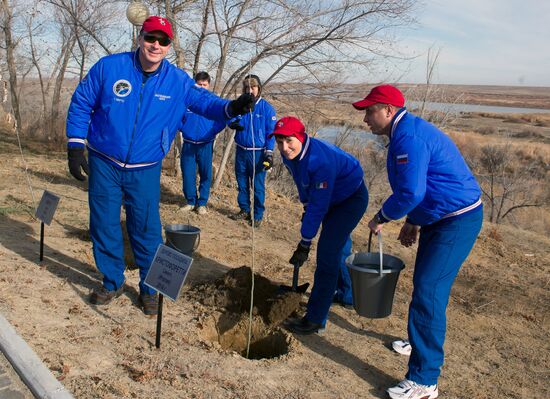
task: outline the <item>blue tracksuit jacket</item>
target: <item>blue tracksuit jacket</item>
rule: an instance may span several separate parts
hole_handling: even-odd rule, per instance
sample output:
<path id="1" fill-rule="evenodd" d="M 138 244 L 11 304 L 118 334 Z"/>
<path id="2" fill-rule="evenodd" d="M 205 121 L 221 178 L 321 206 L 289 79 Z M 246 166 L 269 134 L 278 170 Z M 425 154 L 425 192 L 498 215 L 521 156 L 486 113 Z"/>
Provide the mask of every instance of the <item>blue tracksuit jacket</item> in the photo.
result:
<path id="1" fill-rule="evenodd" d="M 226 125 L 226 121 L 214 121 L 196 114 L 190 110 L 188 110 L 184 115 L 182 122 L 179 129 L 182 132 L 183 140 L 194 144 L 201 144 L 208 143 L 215 140 L 217 134 L 223 130 Z"/>
<path id="2" fill-rule="evenodd" d="M 356 192 L 363 182 L 363 171 L 359 162 L 354 157 L 337 147 L 324 141 L 307 136 L 301 152 L 293 161 L 282 157 L 296 184 L 300 200 L 307 207 L 302 221 L 301 234 L 304 241 L 309 242 L 316 236 L 322 221 L 330 206 L 340 203 Z"/>
<path id="3" fill-rule="evenodd" d="M 138 50 L 103 57 L 90 70 L 85 79 L 81 81 L 73 95 L 67 118 L 67 133 L 69 147 L 84 146 L 87 140 L 88 148 L 104 156 L 119 167 L 133 167 L 148 166 L 161 160 L 167 153 L 187 108 L 210 119 L 226 121 L 229 117 L 226 110 L 228 102 L 197 86 L 193 80 L 183 71 L 164 60 L 156 71 L 145 79 L 141 69 Z"/>
<path id="4" fill-rule="evenodd" d="M 387 159 L 387 167 L 388 177 L 393 193 L 384 203 L 381 210 L 381 216 L 387 220 L 397 220 L 407 215 L 410 223 L 422 226 L 432 224 L 442 218 L 476 203 L 480 198 L 481 190 L 473 175 L 453 141 L 445 134 L 430 123 L 409 113 L 403 108 L 393 119 Z"/>
<path id="5" fill-rule="evenodd" d="M 274 129 L 277 118 L 275 110 L 272 105 L 261 97 L 256 103 L 252 113 L 253 117 L 252 124 L 250 113 L 246 114 L 239 118 L 239 123 L 245 128 L 241 131 L 237 131 L 235 135 L 235 141 L 238 146 L 247 149 L 263 149 L 269 151 L 273 151 L 275 141 L 274 137 L 268 138 Z M 252 137 L 252 129 L 254 134 Z"/>

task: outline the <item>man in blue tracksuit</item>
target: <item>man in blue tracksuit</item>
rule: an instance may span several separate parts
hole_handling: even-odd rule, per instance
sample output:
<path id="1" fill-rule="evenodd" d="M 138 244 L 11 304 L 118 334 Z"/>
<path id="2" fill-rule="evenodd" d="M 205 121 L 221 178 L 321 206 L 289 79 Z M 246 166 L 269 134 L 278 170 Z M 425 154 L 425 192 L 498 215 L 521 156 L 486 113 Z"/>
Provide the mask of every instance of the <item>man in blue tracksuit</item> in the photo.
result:
<path id="1" fill-rule="evenodd" d="M 90 232 L 96 264 L 103 276 L 103 287 L 92 292 L 90 300 L 93 304 L 106 304 L 122 293 L 124 281 L 123 239 L 120 222 L 120 209 L 124 198 L 128 232 L 135 259 L 140 271 L 140 302 L 146 314 L 156 314 L 158 300 L 155 291 L 143 283 L 158 245 L 162 242 L 159 208 L 161 161 L 168 151 L 187 108 L 211 119 L 225 121 L 241 113 L 248 112 L 253 105 L 251 96 L 243 96 L 231 102 L 222 99 L 199 87 L 182 71 L 164 59 L 169 49 L 173 35 L 170 23 L 164 18 L 153 16 L 144 21 L 139 37 L 139 48 L 134 52 L 116 54 L 102 58 L 93 66 L 74 92 L 68 112 L 66 129 L 68 140 L 68 160 L 70 173 L 79 180 L 86 180 L 81 170 L 89 175 Z M 84 154 L 84 146 L 88 147 L 89 165 Z"/>
<path id="2" fill-rule="evenodd" d="M 217 134 L 222 131 L 226 124 L 225 120 L 214 121 L 206 118 L 187 110 L 183 118 L 180 128 L 183 140 L 180 160 L 183 180 L 183 192 L 186 199 L 187 203 L 181 210 L 188 211 L 195 209 L 200 215 L 206 214 L 206 206 L 208 201 L 212 177 L 212 162 L 213 144 Z M 203 71 L 197 73 L 194 79 L 197 85 L 207 90 L 209 89 L 211 79 L 209 74 Z M 199 189 L 197 194 L 196 179 L 197 165 L 199 173 Z"/>
<path id="3" fill-rule="evenodd" d="M 238 188 L 238 194 L 237 199 L 240 210 L 233 219 L 243 219 L 247 220 L 252 224 L 251 214 L 250 193 L 251 184 L 254 183 L 254 196 L 253 217 L 255 226 L 259 228 L 264 214 L 265 188 L 266 171 L 273 166 L 273 157 L 274 139 L 268 135 L 272 133 L 276 120 L 276 113 L 271 104 L 261 97 L 262 91 L 261 81 L 257 75 L 247 75 L 243 82 L 243 93 L 251 93 L 256 99 L 254 112 L 243 115 L 230 123 L 229 127 L 236 130 L 235 139 L 236 146 L 235 171 Z"/>
<path id="4" fill-rule="evenodd" d="M 368 202 L 368 193 L 363 180 L 363 171 L 358 160 L 334 145 L 308 136 L 301 121 L 294 117 L 285 117 L 277 122 L 273 132 L 284 163 L 290 172 L 297 187 L 300 200 L 305 208 L 301 228 L 301 239 L 289 262 L 300 267 L 307 260 L 311 243 L 322 223 L 322 228 L 317 247 L 316 261 L 317 265 L 314 276 L 314 283 L 308 303 L 306 315 L 300 319 L 290 319 L 285 325 L 290 331 L 300 334 L 310 334 L 324 329 L 330 307 L 335 293 L 344 250 L 347 244 L 351 245 L 350 237 L 353 230 L 358 224 L 367 208 Z"/>
<path id="5" fill-rule="evenodd" d="M 373 88 L 366 98 L 353 104 L 356 109 L 366 111 L 364 120 L 375 134 L 389 136 L 387 163 L 388 178 L 393 192 L 369 224 L 370 231 L 377 233 L 381 231 L 383 224 L 407 216 L 399 235 L 399 241 L 406 246 L 414 245 L 420 232 L 413 280 L 414 288 L 409 310 L 408 331 L 409 340 L 412 350 L 405 380 L 386 391 L 392 399 L 432 399 L 438 396 L 437 383 L 444 357 L 443 347 L 446 330 L 446 310 L 452 285 L 460 267 L 472 249 L 481 228 L 483 217 L 480 188 L 456 146 L 450 138 L 431 124 L 409 113 L 404 107 L 404 97 L 398 89 L 390 85 L 383 85 Z"/>

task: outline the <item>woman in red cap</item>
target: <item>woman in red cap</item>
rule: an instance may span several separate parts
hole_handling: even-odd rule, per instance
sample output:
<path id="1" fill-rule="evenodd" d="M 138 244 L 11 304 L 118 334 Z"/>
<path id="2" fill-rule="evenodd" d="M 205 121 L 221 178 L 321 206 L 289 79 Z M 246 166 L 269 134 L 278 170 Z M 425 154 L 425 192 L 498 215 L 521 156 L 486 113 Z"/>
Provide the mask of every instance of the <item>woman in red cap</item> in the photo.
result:
<path id="1" fill-rule="evenodd" d="M 363 171 L 358 160 L 336 146 L 308 136 L 303 125 L 299 119 L 289 116 L 278 121 L 272 134 L 275 138 L 284 163 L 290 172 L 297 186 L 300 200 L 304 206 L 305 210 L 302 220 L 301 231 L 302 238 L 290 260 L 291 264 L 301 266 L 307 259 L 312 241 L 323 224 L 317 247 L 316 261 L 317 265 L 314 277 L 314 283 L 308 303 L 306 315 L 302 318 L 288 320 L 286 326 L 290 331 L 300 334 L 311 334 L 324 329 L 337 284 L 342 254 L 352 232 L 361 219 L 368 206 L 368 192 L 363 180 Z"/>

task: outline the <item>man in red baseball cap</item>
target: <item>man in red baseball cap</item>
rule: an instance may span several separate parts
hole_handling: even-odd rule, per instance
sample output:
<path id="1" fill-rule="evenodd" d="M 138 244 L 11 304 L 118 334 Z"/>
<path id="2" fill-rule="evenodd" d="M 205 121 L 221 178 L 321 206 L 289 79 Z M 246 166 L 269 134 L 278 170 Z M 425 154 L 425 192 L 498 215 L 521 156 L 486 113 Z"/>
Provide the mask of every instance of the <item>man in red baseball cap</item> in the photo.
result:
<path id="1" fill-rule="evenodd" d="M 456 146 L 446 134 L 430 123 L 410 113 L 405 107 L 403 94 L 392 85 L 382 85 L 373 88 L 363 100 L 352 103 L 356 109 L 365 111 L 364 120 L 374 134 L 388 136 L 387 174 L 392 191 L 368 225 L 372 232 L 378 234 L 386 223 L 407 217 L 397 239 L 407 248 L 419 242 L 414 268 L 413 283 L 414 287 L 408 317 L 408 340 L 395 343 L 411 349 L 399 353 L 410 354 L 408 370 L 404 380 L 387 391 L 391 399 L 434 399 L 438 397 L 438 379 L 444 356 L 443 348 L 446 328 L 446 310 L 453 282 L 462 264 L 472 249 L 482 224 L 483 216 L 480 187 Z"/>
<path id="2" fill-rule="evenodd" d="M 141 29 L 138 40 L 140 49 L 139 54 L 140 62 L 144 72 L 151 72 L 156 71 L 167 54 L 170 48 L 173 37 L 173 32 L 170 22 L 165 18 L 154 16 L 149 16 L 144 22 Z"/>
<path id="3" fill-rule="evenodd" d="M 91 293 L 90 302 L 95 305 L 106 305 L 123 293 L 125 281 L 124 272 L 126 267 L 123 255 L 123 237 L 118 217 L 123 200 L 127 221 L 127 228 L 136 263 L 140 270 L 139 301 L 146 315 L 156 315 L 158 307 L 158 296 L 155 290 L 146 285 L 144 281 L 159 244 L 162 244 L 162 230 L 159 210 L 160 198 L 160 181 L 162 160 L 168 152 L 187 109 L 205 118 L 225 124 L 233 117 L 247 113 L 254 108 L 254 97 L 246 92 L 233 101 L 225 100 L 200 87 L 182 70 L 165 59 L 173 37 L 172 25 L 164 17 L 152 16 L 144 21 L 139 37 L 139 47 L 136 51 L 109 55 L 102 58 L 92 66 L 73 94 L 67 117 L 68 157 L 69 171 L 78 180 L 85 180 L 82 170 L 89 175 L 90 232 L 96 264 L 103 277 L 103 284 Z M 88 148 L 88 160 L 84 149 Z"/>
<path id="4" fill-rule="evenodd" d="M 365 110 L 365 116 L 364 120 L 369 126 L 373 134 L 378 135 L 390 135 L 388 128 L 393 117 L 400 108 L 404 107 L 405 101 L 403 94 L 395 87 L 391 85 L 381 85 L 373 88 L 365 98 L 352 104 L 358 110 Z"/>

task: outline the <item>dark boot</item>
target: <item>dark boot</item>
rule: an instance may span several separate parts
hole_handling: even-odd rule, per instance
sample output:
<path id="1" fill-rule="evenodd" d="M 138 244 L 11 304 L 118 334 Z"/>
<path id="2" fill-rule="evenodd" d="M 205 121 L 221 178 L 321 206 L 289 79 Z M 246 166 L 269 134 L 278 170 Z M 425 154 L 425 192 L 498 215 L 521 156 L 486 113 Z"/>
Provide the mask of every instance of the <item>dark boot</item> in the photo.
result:
<path id="1" fill-rule="evenodd" d="M 139 298 L 139 302 L 145 315 L 157 315 L 158 313 L 158 295 L 156 294 L 140 294 Z"/>
<path id="2" fill-rule="evenodd" d="M 252 227 L 252 223 L 253 224 L 255 228 L 259 228 L 261 226 L 262 222 L 262 220 L 260 219 L 256 220 L 254 220 L 254 225 L 250 219 L 249 223 Z"/>
<path id="3" fill-rule="evenodd" d="M 326 329 L 323 325 L 318 323 L 314 323 L 306 319 L 305 315 L 303 318 L 293 318 L 285 320 L 284 326 L 290 331 L 297 334 L 303 335 L 307 335 L 315 333 L 321 333 Z"/>
<path id="4" fill-rule="evenodd" d="M 92 293 L 90 297 L 90 303 L 97 305 L 105 305 L 111 302 L 115 298 L 119 296 L 123 293 L 123 285 L 118 290 L 109 291 L 103 287 L 99 289 L 95 289 Z"/>
<path id="5" fill-rule="evenodd" d="M 232 219 L 235 220 L 251 220 L 250 213 L 241 209 L 239 212 L 231 216 Z"/>

